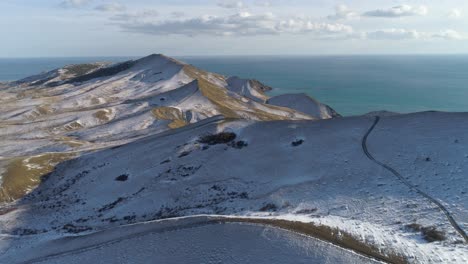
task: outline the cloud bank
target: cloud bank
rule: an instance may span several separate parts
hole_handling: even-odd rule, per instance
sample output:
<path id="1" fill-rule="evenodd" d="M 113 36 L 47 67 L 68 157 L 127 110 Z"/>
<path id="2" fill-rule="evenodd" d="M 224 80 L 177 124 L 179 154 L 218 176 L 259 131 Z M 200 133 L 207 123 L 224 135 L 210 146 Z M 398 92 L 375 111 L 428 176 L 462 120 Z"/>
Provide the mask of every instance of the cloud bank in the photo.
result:
<path id="1" fill-rule="evenodd" d="M 423 16 L 428 14 L 428 8 L 425 6 L 423 6 L 399 5 L 401 6 L 397 6 L 387 9 L 380 9 L 368 11 L 363 14 L 363 16 L 370 17 L 381 17 L 392 18 L 410 16 Z"/>
<path id="2" fill-rule="evenodd" d="M 138 20 L 134 20 L 120 24 L 126 30 L 140 33 L 162 35 L 177 35 L 194 36 L 201 35 L 224 36 L 245 36 L 289 34 L 311 34 L 320 37 L 342 36 L 343 37 L 353 33 L 353 27 L 338 23 L 334 23 L 314 22 L 306 19 L 294 18 L 279 18 L 270 13 L 257 15 L 246 12 L 240 12 L 236 14 L 224 16 L 204 16 L 185 19 L 150 22 L 143 22 Z"/>
<path id="3" fill-rule="evenodd" d="M 63 8 L 79 8 L 84 6 L 92 2 L 90 1 L 92 0 L 65 0 L 60 3 L 59 6 Z"/>
<path id="4" fill-rule="evenodd" d="M 151 9 L 129 10 L 125 5 L 115 2 L 103 2 L 99 5 L 94 5 L 94 10 L 111 14 L 109 17 L 111 24 L 119 26 L 125 32 L 164 36 L 165 35 L 175 35 L 192 37 L 199 36 L 205 36 L 218 37 L 222 36 L 233 37 L 237 36 L 252 37 L 263 35 L 303 35 L 313 39 L 328 39 L 395 40 L 462 40 L 467 39 L 465 35 L 455 30 L 450 29 L 433 32 L 425 32 L 414 29 L 396 28 L 361 31 L 351 26 L 357 18 L 361 22 L 368 18 L 380 17 L 387 18 L 400 18 L 414 16 L 424 16 L 428 14 L 428 7 L 422 6 L 401 5 L 386 9 L 378 9 L 360 13 L 344 5 L 336 5 L 334 14 L 320 18 L 311 18 L 304 15 L 298 16 L 277 16 L 269 12 L 258 14 L 252 13 L 244 1 L 232 0 L 223 0 L 216 3 L 219 8 L 231 10 L 231 14 L 209 15 L 193 15 L 177 10 L 162 14 L 157 10 Z M 72 8 L 79 8 L 90 4 L 93 0 L 68 0 L 61 2 L 61 7 Z M 268 9 L 271 5 L 271 1 L 253 1 L 253 5 Z M 445 17 L 456 18 L 461 17 L 461 11 L 453 8 Z"/>
<path id="5" fill-rule="evenodd" d="M 218 4 L 219 7 L 230 9 L 243 8 L 247 7 L 246 6 L 246 4 L 242 1 L 229 0 L 225 0 L 223 1 L 219 1 Z"/>
<path id="6" fill-rule="evenodd" d="M 113 2 L 112 3 L 108 3 L 96 6 L 95 9 L 96 10 L 104 12 L 114 12 L 112 13 L 118 12 L 122 12 L 126 10 L 126 6 L 123 5 L 119 3 Z"/>

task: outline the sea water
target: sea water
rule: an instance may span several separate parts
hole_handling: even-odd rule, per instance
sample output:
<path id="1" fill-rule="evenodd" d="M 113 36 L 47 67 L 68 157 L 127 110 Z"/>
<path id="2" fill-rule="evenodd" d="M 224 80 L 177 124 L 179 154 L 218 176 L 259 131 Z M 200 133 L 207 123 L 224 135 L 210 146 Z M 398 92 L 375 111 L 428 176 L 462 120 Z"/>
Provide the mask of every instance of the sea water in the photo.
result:
<path id="1" fill-rule="evenodd" d="M 448 111 L 468 111 L 468 55 L 421 55 L 413 56 L 400 56 L 242 56 L 232 57 L 177 57 L 180 59 L 203 69 L 229 76 L 237 76 L 256 79 L 274 88 L 270 95 L 277 95 L 287 93 L 305 93 L 333 107 L 336 111 L 346 116 L 362 114 L 373 111 L 384 110 L 404 113 L 429 110 Z M 26 59 L 0 59 L 0 80 L 15 80 L 68 64 L 102 61 L 123 61 L 130 58 L 116 57 L 110 58 L 56 58 Z"/>

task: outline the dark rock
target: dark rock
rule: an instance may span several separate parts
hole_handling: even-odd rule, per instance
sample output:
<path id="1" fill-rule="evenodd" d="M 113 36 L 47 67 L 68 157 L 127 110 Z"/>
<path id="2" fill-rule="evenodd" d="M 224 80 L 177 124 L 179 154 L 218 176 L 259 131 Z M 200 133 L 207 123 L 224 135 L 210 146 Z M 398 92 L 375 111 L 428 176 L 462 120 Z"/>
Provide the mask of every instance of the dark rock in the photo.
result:
<path id="1" fill-rule="evenodd" d="M 179 158 L 187 156 L 192 152 L 189 151 L 185 151 L 183 152 L 178 156 Z"/>
<path id="2" fill-rule="evenodd" d="M 290 144 L 294 147 L 296 147 L 301 145 L 305 142 L 304 141 L 303 139 L 299 139 L 294 141 Z"/>
<path id="3" fill-rule="evenodd" d="M 128 174 L 123 174 L 115 178 L 116 181 L 122 181 L 120 182 L 127 181 L 129 177 L 129 176 Z"/>
<path id="4" fill-rule="evenodd" d="M 272 203 L 269 203 L 267 204 L 261 208 L 260 207 L 260 211 L 264 212 L 269 211 L 277 211 L 277 207 L 276 205 Z"/>
<path id="5" fill-rule="evenodd" d="M 235 133 L 229 132 L 221 132 L 221 133 L 203 136 L 199 139 L 199 142 L 205 144 L 211 145 L 224 144 L 228 143 L 236 139 L 237 135 Z"/>

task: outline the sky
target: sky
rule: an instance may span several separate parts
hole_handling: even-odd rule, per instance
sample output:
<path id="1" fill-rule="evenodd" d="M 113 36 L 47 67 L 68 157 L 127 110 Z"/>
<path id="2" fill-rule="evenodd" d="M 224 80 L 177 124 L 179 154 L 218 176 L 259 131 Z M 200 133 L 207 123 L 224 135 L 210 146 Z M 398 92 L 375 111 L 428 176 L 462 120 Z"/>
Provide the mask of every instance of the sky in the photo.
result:
<path id="1" fill-rule="evenodd" d="M 0 0 L 0 57 L 70 57 L 93 56 L 141 56 L 154 53 L 161 53 L 171 56 L 210 55 L 316 55 L 347 54 L 468 54 L 468 0 L 404 0 L 239 0 L 173 0 L 169 1 L 155 0 Z"/>

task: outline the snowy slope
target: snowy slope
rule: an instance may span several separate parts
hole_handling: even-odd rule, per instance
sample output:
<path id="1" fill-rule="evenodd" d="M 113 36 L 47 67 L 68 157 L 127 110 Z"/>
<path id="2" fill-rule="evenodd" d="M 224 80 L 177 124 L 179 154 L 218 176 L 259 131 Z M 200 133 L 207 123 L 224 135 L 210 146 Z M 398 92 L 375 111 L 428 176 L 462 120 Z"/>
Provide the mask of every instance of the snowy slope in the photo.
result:
<path id="1" fill-rule="evenodd" d="M 201 121 L 207 118 L 220 115 L 226 118 L 240 118 L 248 120 L 310 120 L 318 118 L 289 108 L 285 105 L 277 106 L 262 103 L 269 97 L 262 92 L 268 88 L 257 81 L 233 78 L 240 81 L 233 83 L 231 78 L 207 72 L 163 55 L 151 55 L 140 59 L 116 64 L 98 63 L 66 66 L 62 68 L 5 84 L 0 93 L 0 179 L 3 183 L 0 201 L 19 198 L 22 194 L 36 185 L 40 176 L 50 171 L 57 162 L 88 152 L 131 142 L 140 138 Z M 52 153 L 56 161 L 52 162 L 48 159 L 43 157 L 44 153 Z M 247 93 L 236 85 L 246 84 Z M 14 175 L 27 175 L 23 180 Z"/>
<path id="2" fill-rule="evenodd" d="M 321 103 L 316 100 L 305 94 L 285 94 L 283 95 L 276 96 L 267 100 L 267 103 L 273 105 L 289 107 L 319 119 L 327 119 L 341 116 L 327 105 Z"/>
<path id="3" fill-rule="evenodd" d="M 373 117 L 354 117 L 319 121 L 278 121 L 272 122 L 228 121 L 218 118 L 210 119 L 169 132 L 145 138 L 123 146 L 89 154 L 61 164 L 35 191 L 22 200 L 9 206 L 12 211 L 0 217 L 5 234 L 37 233 L 30 243 L 34 244 L 74 233 L 85 234 L 121 225 L 175 217 L 205 214 L 298 221 L 332 227 L 351 235 L 357 240 L 377 248 L 385 254 L 403 256 L 409 263 L 465 263 L 468 259 L 468 249 L 463 239 L 450 223 L 444 213 L 428 199 L 410 189 L 392 174 L 369 159 L 362 150 L 362 139 L 374 122 Z M 445 205 L 462 227 L 466 227 L 466 194 L 463 189 L 468 183 L 462 172 L 468 170 L 468 159 L 462 153 L 467 150 L 463 142 L 468 139 L 464 131 L 468 129 L 467 114 L 427 113 L 383 117 L 368 139 L 368 149 L 379 159 L 390 164 L 410 181 Z M 199 143 L 201 136 L 231 130 L 237 138 L 227 144 Z M 445 241 L 427 242 L 421 233 L 408 227 L 413 224 L 435 228 L 446 236 Z M 10 256 L 26 245 L 23 240 L 11 238 L 6 256 Z M 422 162 L 412 157 L 404 157 L 411 154 L 432 153 L 432 162 Z M 435 173 L 426 173 L 422 181 L 423 169 L 417 169 L 421 162 Z M 388 147 L 389 134 L 399 138 Z M 427 152 L 421 152 L 418 146 L 426 146 Z M 453 137 L 458 143 L 447 144 Z M 438 147 L 430 152 L 431 145 Z"/>
<path id="4" fill-rule="evenodd" d="M 297 263 L 348 263 L 352 262 L 367 263 L 378 263 L 377 261 L 361 256 L 324 242 L 289 231 L 259 225 L 235 223 L 223 223 L 215 221 L 209 217 L 194 217 L 183 219 L 175 219 L 123 226 L 86 236 L 77 237 L 73 239 L 64 238 L 49 242 L 37 247 L 28 248 L 26 254 L 17 256 L 10 261 L 16 261 L 20 259 L 29 263 L 82 263 L 86 262 L 99 263 L 164 263 L 287 263 L 293 260 Z M 88 250 L 81 250 L 84 246 L 89 246 Z"/>
<path id="5" fill-rule="evenodd" d="M 1 196 L 4 202 L 0 207 L 0 263 L 71 263 L 98 260 L 103 262 L 144 263 L 147 258 L 173 263 L 188 259 L 194 262 L 257 263 L 283 262 L 356 263 L 380 261 L 394 263 L 468 263 L 467 231 L 468 225 L 468 177 L 468 113 L 448 113 L 428 112 L 403 115 L 378 112 L 359 117 L 333 118 L 336 114 L 332 109 L 302 95 L 274 97 L 267 103 L 256 94 L 263 90 L 254 82 L 212 74 L 160 55 L 154 55 L 139 60 L 112 66 L 103 66 L 86 74 L 36 85 L 37 77 L 1 90 L 0 152 Z"/>

